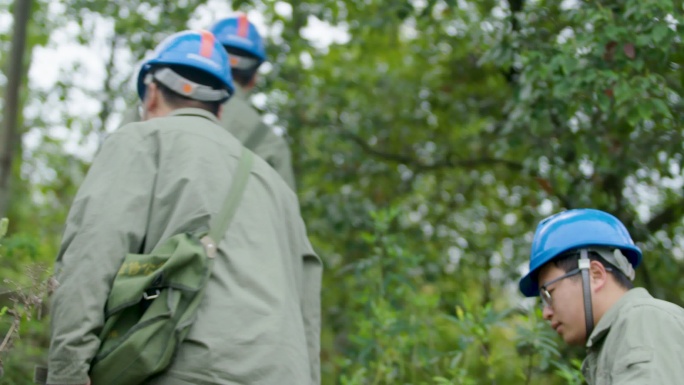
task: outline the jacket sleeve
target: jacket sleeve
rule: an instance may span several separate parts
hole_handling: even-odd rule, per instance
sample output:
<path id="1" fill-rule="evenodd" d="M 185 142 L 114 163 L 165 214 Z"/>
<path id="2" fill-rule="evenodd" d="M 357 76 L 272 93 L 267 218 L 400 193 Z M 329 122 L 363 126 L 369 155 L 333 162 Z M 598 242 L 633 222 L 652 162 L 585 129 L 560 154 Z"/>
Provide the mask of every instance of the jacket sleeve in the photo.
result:
<path id="1" fill-rule="evenodd" d="M 298 226 L 294 226 L 297 230 L 298 247 L 302 258 L 302 264 L 303 268 L 302 273 L 301 298 L 303 323 L 310 365 L 311 379 L 311 385 L 318 385 L 321 383 L 320 372 L 320 343 L 321 321 L 321 298 L 323 265 L 321 260 L 314 250 L 308 238 L 305 225 L 303 220 L 299 214 L 298 203 L 292 204 L 297 208 L 297 216 Z M 296 203 L 295 193 L 291 194 Z"/>
<path id="2" fill-rule="evenodd" d="M 290 188 L 294 191 L 296 191 L 296 182 L 292 164 L 292 158 L 290 150 L 284 138 L 280 138 L 282 143 L 278 149 L 278 157 L 277 155 L 278 162 L 274 166 L 276 170 L 283 178 Z"/>
<path id="3" fill-rule="evenodd" d="M 266 160 L 278 173 L 292 190 L 296 192 L 296 186 L 295 177 L 292 164 L 292 155 L 286 139 L 274 133 L 270 127 L 265 127 L 265 123 L 259 122 L 259 126 L 253 129 L 265 129 L 267 133 L 262 141 L 256 147 L 254 151 Z"/>
<path id="4" fill-rule="evenodd" d="M 614 354 L 614 365 L 610 369 L 611 383 L 623 385 L 647 385 L 651 384 L 670 385 L 680 384 L 684 375 L 684 368 L 681 361 L 683 352 L 681 344 L 684 340 L 684 331 L 673 316 L 660 309 L 641 306 L 632 310 L 623 322 L 613 326 L 610 333 L 617 333 L 619 339 Z"/>
<path id="5" fill-rule="evenodd" d="M 98 334 L 104 322 L 104 307 L 114 278 L 126 253 L 139 251 L 144 241 L 148 214 L 156 170 L 155 157 L 150 138 L 142 138 L 138 125 L 130 125 L 109 137 L 98 154 L 77 194 L 69 213 L 54 273 L 60 285 L 52 296 L 51 337 L 48 361 L 48 384 L 67 384 L 86 383 L 90 363 L 100 344 Z"/>
<path id="6" fill-rule="evenodd" d="M 322 264 L 318 256 L 312 252 L 304 256 L 303 265 L 304 263 L 304 288 L 303 309 L 304 325 L 311 370 L 312 384 L 318 385 L 321 381 L 320 376 L 320 342 L 321 320 L 321 302 L 320 298 L 321 294 L 322 278 Z"/>

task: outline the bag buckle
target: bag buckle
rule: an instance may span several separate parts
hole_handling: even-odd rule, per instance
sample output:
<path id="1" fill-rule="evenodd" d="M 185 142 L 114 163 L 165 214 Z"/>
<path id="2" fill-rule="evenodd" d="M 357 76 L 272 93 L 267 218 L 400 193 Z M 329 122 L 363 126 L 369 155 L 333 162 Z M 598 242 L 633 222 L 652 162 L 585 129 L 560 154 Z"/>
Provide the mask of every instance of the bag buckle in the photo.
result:
<path id="1" fill-rule="evenodd" d="M 159 297 L 160 293 L 160 291 L 159 289 L 155 289 L 155 293 L 153 294 L 148 294 L 147 291 L 143 292 L 143 298 L 146 300 L 151 300 L 156 298 Z"/>
<path id="2" fill-rule="evenodd" d="M 208 258 L 212 259 L 216 257 L 217 249 L 217 244 L 208 234 L 200 239 L 200 241 L 203 246 Z"/>

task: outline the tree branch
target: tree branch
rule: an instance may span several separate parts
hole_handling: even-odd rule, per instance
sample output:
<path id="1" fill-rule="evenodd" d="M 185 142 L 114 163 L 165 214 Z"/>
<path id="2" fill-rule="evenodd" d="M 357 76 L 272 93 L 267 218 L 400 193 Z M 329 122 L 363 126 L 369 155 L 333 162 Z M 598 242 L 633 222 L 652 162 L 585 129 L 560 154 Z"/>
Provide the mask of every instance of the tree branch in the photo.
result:
<path id="1" fill-rule="evenodd" d="M 110 44 L 110 54 L 106 66 L 106 75 L 104 81 L 102 94 L 104 95 L 104 99 L 101 104 L 101 109 L 98 117 L 101 123 L 100 129 L 97 133 L 100 147 L 102 145 L 105 136 L 107 123 L 111 114 L 111 110 L 110 103 L 113 99 L 111 83 L 113 78 L 115 53 L 118 46 L 119 36 L 115 31 Z"/>
<path id="2" fill-rule="evenodd" d="M 511 29 L 513 34 L 517 34 L 520 30 L 520 25 L 517 18 L 517 14 L 523 10 L 525 2 L 525 0 L 508 0 L 509 8 L 511 11 Z M 517 83 L 518 71 L 512 64 L 508 69 L 502 71 L 504 76 L 509 84 Z"/>
<path id="3" fill-rule="evenodd" d="M 659 213 L 651 218 L 645 225 L 645 227 L 649 233 L 653 233 L 661 229 L 665 226 L 672 224 L 678 220 L 682 219 L 682 207 L 684 207 L 684 198 L 681 198 L 680 200 L 671 204 L 666 207 Z"/>
<path id="4" fill-rule="evenodd" d="M 420 171 L 431 171 L 448 168 L 474 168 L 486 165 L 502 165 L 512 170 L 521 171 L 524 169 L 523 164 L 505 159 L 486 157 L 475 159 L 465 159 L 455 160 L 448 156 L 439 161 L 431 163 L 425 163 L 416 158 L 409 155 L 392 153 L 379 150 L 370 145 L 361 137 L 347 130 L 341 130 L 341 136 L 350 140 L 359 146 L 365 152 L 375 157 L 396 163 L 409 165 Z"/>
<path id="5" fill-rule="evenodd" d="M 13 337 L 14 334 L 18 326 L 19 320 L 17 315 L 12 311 L 11 311 L 14 318 L 10 328 L 4 338 L 1 344 L 0 345 L 0 353 L 6 351 L 4 350 L 9 349 L 10 342 L 12 341 Z"/>

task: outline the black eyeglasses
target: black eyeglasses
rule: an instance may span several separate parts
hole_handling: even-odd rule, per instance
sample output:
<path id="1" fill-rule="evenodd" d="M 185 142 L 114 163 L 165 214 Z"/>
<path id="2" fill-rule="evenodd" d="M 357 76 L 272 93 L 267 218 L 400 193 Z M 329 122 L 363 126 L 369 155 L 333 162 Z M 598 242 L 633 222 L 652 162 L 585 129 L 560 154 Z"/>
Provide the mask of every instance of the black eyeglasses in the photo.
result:
<path id="1" fill-rule="evenodd" d="M 542 306 L 543 308 L 552 306 L 552 298 L 551 294 L 548 290 L 547 287 L 554 283 L 555 283 L 566 278 L 571 277 L 580 273 L 581 269 L 577 268 L 559 277 L 545 283 L 540 286 L 540 297 L 542 301 Z"/>
<path id="2" fill-rule="evenodd" d="M 571 277 L 580 273 L 582 269 L 578 268 L 573 270 L 559 277 L 545 283 L 540 286 L 540 297 L 542 301 L 542 306 L 543 308 L 547 307 L 551 307 L 553 302 L 551 294 L 547 287 L 554 283 L 555 283 L 566 278 Z M 606 271 L 612 271 L 613 269 L 609 267 L 605 267 Z"/>

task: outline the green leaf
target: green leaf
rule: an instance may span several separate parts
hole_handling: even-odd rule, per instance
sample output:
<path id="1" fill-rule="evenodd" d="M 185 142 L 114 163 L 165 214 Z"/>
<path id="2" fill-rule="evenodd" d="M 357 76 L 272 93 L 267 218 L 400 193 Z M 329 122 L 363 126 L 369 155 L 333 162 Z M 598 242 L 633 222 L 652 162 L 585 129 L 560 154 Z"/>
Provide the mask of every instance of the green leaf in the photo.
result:
<path id="1" fill-rule="evenodd" d="M 653 41 L 654 44 L 661 44 L 666 37 L 671 34 L 672 31 L 669 28 L 664 22 L 661 22 L 654 27 L 651 33 L 651 37 Z"/>
<path id="2" fill-rule="evenodd" d="M 664 100 L 656 98 L 654 98 L 650 100 L 652 104 L 656 113 L 661 114 L 666 117 L 668 118 L 672 118 L 672 113 L 666 102 Z"/>
<path id="3" fill-rule="evenodd" d="M 2 239 L 7 233 L 9 221 L 7 218 L 3 218 L 1 219 L 0 220 L 0 239 Z"/>

